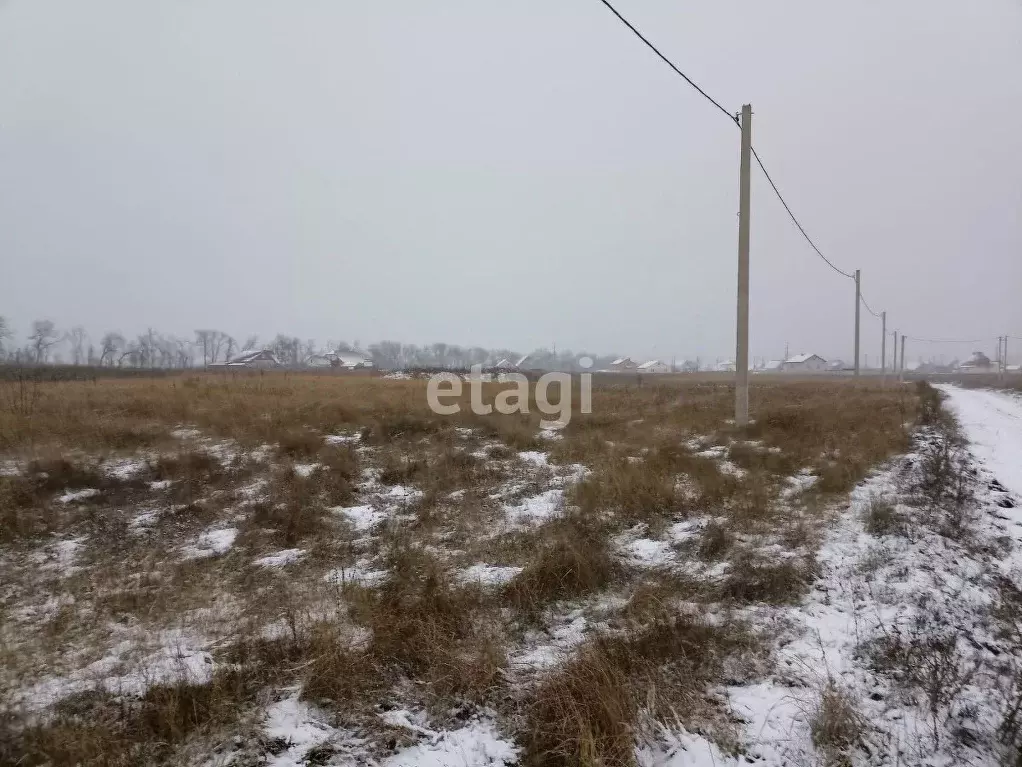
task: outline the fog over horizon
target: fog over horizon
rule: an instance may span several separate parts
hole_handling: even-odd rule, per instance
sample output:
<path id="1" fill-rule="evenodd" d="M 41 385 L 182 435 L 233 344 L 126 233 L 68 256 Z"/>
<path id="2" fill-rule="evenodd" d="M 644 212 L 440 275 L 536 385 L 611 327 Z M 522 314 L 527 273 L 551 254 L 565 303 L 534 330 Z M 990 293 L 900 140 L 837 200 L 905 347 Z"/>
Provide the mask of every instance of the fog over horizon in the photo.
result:
<path id="1" fill-rule="evenodd" d="M 666 359 L 734 357 L 739 130 L 655 57 L 596 0 L 355 4 L 242 0 L 142 3 L 125 0 L 8 0 L 0 3 L 0 306 L 22 344 L 33 320 L 48 317 L 62 330 L 82 324 L 96 343 L 105 331 L 190 335 L 200 327 L 268 340 L 278 333 L 317 340 L 435 342 L 529 351 L 540 346 Z M 863 295 L 875 310 L 888 310 L 888 328 L 927 338 L 990 338 L 984 344 L 909 344 L 905 357 L 994 355 L 995 335 L 1022 335 L 1022 3 L 1012 0 L 831 4 L 794 0 L 774 3 L 619 0 L 616 7 L 704 89 L 732 111 L 753 104 L 753 143 L 794 211 L 822 251 L 844 271 L 862 270 Z M 757 168 L 753 170 L 750 355 L 770 359 L 801 351 L 852 360 L 854 284 L 828 268 L 803 240 Z M 880 322 L 862 310 L 862 351 L 874 365 L 880 351 Z M 1022 340 L 1013 340 L 1008 357 L 1022 357 Z"/>

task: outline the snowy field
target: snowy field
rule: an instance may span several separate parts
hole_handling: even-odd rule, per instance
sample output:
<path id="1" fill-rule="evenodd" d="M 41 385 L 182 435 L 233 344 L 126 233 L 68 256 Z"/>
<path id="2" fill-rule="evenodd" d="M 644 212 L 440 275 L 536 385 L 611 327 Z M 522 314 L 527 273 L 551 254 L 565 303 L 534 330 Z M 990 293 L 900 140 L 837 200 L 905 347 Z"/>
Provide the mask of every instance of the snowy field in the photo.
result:
<path id="1" fill-rule="evenodd" d="M 32 411 L 0 415 L 5 452 L 0 458 L 0 726 L 0 764 L 370 765 L 392 767 L 816 765 L 1008 765 L 1018 760 L 1022 720 L 1022 403 L 1016 394 L 982 389 L 934 389 L 827 382 L 763 384 L 753 395 L 757 423 L 743 434 L 728 426 L 729 391 L 719 384 L 608 387 L 595 393 L 593 418 L 542 430 L 537 418 L 440 420 L 419 412 L 420 382 L 365 380 L 342 384 L 282 379 L 216 383 L 118 383 L 108 396 L 82 385 L 44 391 Z"/>

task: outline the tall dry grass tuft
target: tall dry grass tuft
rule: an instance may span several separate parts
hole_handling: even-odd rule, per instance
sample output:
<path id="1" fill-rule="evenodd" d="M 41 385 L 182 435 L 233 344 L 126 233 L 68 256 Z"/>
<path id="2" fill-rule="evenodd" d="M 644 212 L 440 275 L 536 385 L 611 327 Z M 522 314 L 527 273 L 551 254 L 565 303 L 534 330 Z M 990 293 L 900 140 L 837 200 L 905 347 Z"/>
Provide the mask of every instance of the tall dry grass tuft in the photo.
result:
<path id="1" fill-rule="evenodd" d="M 504 587 L 504 598 L 526 619 L 535 620 L 543 609 L 556 601 L 577 599 L 607 588 L 625 574 L 624 568 L 610 551 L 608 540 L 609 530 L 599 517 L 581 512 L 569 512 L 539 528 L 534 535 L 536 549 L 521 572 Z"/>
<path id="2" fill-rule="evenodd" d="M 705 694 L 706 685 L 721 679 L 729 656 L 756 652 L 756 641 L 739 625 L 710 626 L 685 615 L 655 622 L 633 633 L 597 638 L 584 645 L 572 660 L 549 675 L 537 689 L 533 702 L 527 709 L 525 734 L 526 764 L 547 767 L 577 767 L 581 765 L 634 765 L 636 738 L 641 724 L 640 714 L 671 719 L 680 714 L 689 725 L 711 722 L 718 713 Z"/>

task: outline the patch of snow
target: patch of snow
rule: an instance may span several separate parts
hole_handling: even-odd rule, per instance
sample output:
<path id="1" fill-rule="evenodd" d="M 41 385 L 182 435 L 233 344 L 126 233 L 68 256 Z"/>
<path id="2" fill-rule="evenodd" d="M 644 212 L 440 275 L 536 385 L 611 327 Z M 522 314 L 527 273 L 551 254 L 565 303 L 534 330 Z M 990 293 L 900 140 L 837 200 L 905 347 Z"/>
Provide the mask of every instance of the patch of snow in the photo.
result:
<path id="1" fill-rule="evenodd" d="M 415 500 L 422 496 L 423 492 L 413 487 L 409 487 L 401 485 L 393 485 L 383 496 L 394 499 L 400 499 L 404 501 L 410 501 Z"/>
<path id="2" fill-rule="evenodd" d="M 150 489 L 154 491 L 159 491 L 167 489 L 173 484 L 173 481 L 168 479 L 169 480 L 163 480 L 153 481 L 149 483 Z"/>
<path id="3" fill-rule="evenodd" d="M 462 570 L 459 577 L 464 581 L 470 583 L 477 583 L 488 586 L 499 585 L 508 582 L 520 573 L 523 568 L 512 566 L 501 566 L 479 563 Z"/>
<path id="4" fill-rule="evenodd" d="M 718 470 L 723 474 L 730 475 L 739 478 L 745 477 L 748 472 L 732 461 L 726 459 L 722 459 L 717 462 Z"/>
<path id="5" fill-rule="evenodd" d="M 727 452 L 727 448 L 723 446 L 711 446 L 713 447 L 703 449 L 694 453 L 696 456 L 711 459 L 723 458 Z"/>
<path id="6" fill-rule="evenodd" d="M 789 498 L 797 495 L 811 488 L 819 481 L 819 477 L 815 475 L 811 469 L 804 468 L 797 474 L 785 479 L 786 486 L 781 491 L 782 498 Z"/>
<path id="7" fill-rule="evenodd" d="M 556 488 L 542 492 L 537 495 L 525 498 L 513 506 L 507 507 L 508 516 L 511 521 L 517 523 L 531 523 L 543 521 L 553 516 L 563 507 L 564 491 Z"/>
<path id="8" fill-rule="evenodd" d="M 528 463 L 541 467 L 549 466 L 548 454 L 541 451 L 520 451 L 518 454 L 519 459 Z"/>
<path id="9" fill-rule="evenodd" d="M 283 751 L 270 757 L 266 764 L 275 767 L 297 767 L 308 763 L 306 756 L 313 747 L 323 744 L 336 734 L 336 730 L 327 724 L 319 713 L 300 700 L 296 691 L 292 696 L 274 703 L 267 708 L 264 730 L 266 738 L 287 744 Z"/>
<path id="10" fill-rule="evenodd" d="M 304 464 L 295 464 L 293 467 L 295 474 L 301 477 L 306 478 L 310 476 L 315 470 L 322 465 L 318 463 L 308 463 Z"/>
<path id="11" fill-rule="evenodd" d="M 254 560 L 253 564 L 258 566 L 267 567 L 282 567 L 294 563 L 305 555 L 306 551 L 302 549 L 291 548 L 278 551 L 273 554 L 262 557 Z"/>
<path id="12" fill-rule="evenodd" d="M 27 710 L 41 710 L 70 695 L 94 689 L 101 689 L 115 695 L 141 696 L 153 685 L 180 682 L 195 684 L 207 684 L 214 673 L 214 661 L 204 647 L 204 642 L 179 630 L 166 630 L 158 632 L 152 636 L 158 646 L 154 651 L 131 640 L 122 641 L 112 648 L 106 656 L 66 676 L 50 677 L 15 693 L 12 701 Z"/>
<path id="13" fill-rule="evenodd" d="M 88 488 L 72 492 L 66 492 L 61 496 L 57 500 L 61 503 L 65 504 L 82 500 L 94 497 L 100 494 L 100 490 L 96 488 Z"/>
<path id="14" fill-rule="evenodd" d="M 103 466 L 106 474 L 111 477 L 122 480 L 128 480 L 147 468 L 147 461 L 140 459 L 126 459 L 113 460 Z"/>
<path id="15" fill-rule="evenodd" d="M 403 749 L 382 761 L 381 767 L 510 767 L 519 763 L 519 749 L 510 739 L 503 737 L 490 719 L 477 719 L 461 729 L 431 733 L 426 741 Z"/>
<path id="16" fill-rule="evenodd" d="M 375 509 L 370 504 L 350 507 L 334 507 L 330 509 L 331 512 L 345 517 L 359 532 L 366 532 L 370 530 L 386 517 L 386 514 Z"/>
<path id="17" fill-rule="evenodd" d="M 184 559 L 206 558 L 223 554 L 231 548 L 239 532 L 237 528 L 219 528 L 203 531 L 198 537 L 195 543 L 184 547 Z"/>
<path id="18" fill-rule="evenodd" d="M 661 742 L 654 744 L 642 744 L 636 748 L 635 756 L 638 767 L 736 767 L 749 764 L 745 757 L 737 758 L 724 754 L 715 743 L 700 735 L 691 733 L 681 726 L 674 729 L 661 724 L 658 729 Z"/>
<path id="19" fill-rule="evenodd" d="M 172 437 L 183 440 L 188 439 L 194 439 L 200 437 L 201 433 L 198 429 L 183 427 L 172 430 L 170 433 Z"/>
<path id="20" fill-rule="evenodd" d="M 327 573 L 324 578 L 327 582 L 339 585 L 357 585 L 373 587 L 378 585 L 388 578 L 388 570 L 371 570 L 361 563 L 351 567 L 336 568 Z"/>
<path id="21" fill-rule="evenodd" d="M 560 664 L 572 650 L 583 642 L 586 636 L 588 625 L 586 618 L 579 610 L 566 617 L 566 622 L 550 630 L 545 637 L 531 636 L 527 646 L 517 653 L 509 656 L 509 663 L 514 669 L 527 671 L 547 669 Z"/>

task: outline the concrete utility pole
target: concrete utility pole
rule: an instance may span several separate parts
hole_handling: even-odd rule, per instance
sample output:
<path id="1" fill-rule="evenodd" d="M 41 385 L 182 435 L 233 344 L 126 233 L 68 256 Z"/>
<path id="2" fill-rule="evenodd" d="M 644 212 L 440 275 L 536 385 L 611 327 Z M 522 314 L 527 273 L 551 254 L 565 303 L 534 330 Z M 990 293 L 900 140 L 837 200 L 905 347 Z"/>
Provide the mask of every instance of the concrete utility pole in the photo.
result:
<path id="1" fill-rule="evenodd" d="M 749 296 L 750 203 L 751 199 L 751 126 L 752 112 L 751 105 L 745 104 L 741 112 L 740 185 L 737 308 L 737 344 L 735 365 L 736 375 L 735 424 L 739 429 L 748 425 L 749 417 L 748 372 Z"/>
<path id="2" fill-rule="evenodd" d="M 854 367 L 854 375 L 859 377 L 860 371 L 860 304 L 861 300 L 860 285 L 860 269 L 855 269 L 855 321 L 854 344 L 854 354 L 855 358 Z"/>
<path id="3" fill-rule="evenodd" d="M 901 345 L 900 362 L 899 367 L 900 369 L 899 380 L 902 381 L 904 380 L 904 370 L 905 348 L 905 336 L 903 333 L 901 336 Z"/>
<path id="4" fill-rule="evenodd" d="M 882 335 L 881 358 L 882 384 L 885 384 L 886 380 L 886 311 L 882 311 L 881 315 L 882 323 Z"/>

